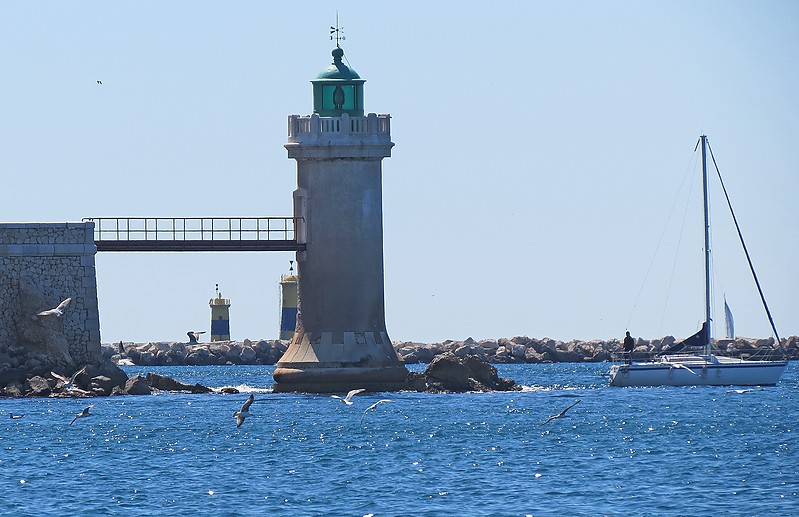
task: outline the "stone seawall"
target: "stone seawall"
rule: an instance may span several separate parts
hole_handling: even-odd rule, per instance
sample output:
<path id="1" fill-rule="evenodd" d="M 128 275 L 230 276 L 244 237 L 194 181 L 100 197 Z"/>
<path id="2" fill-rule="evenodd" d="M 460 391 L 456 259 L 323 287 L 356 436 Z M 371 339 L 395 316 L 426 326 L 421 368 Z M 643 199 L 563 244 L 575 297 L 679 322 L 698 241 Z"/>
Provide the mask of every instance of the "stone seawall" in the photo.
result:
<path id="1" fill-rule="evenodd" d="M 540 339 L 518 336 L 509 339 L 487 340 L 476 341 L 470 338 L 462 341 L 449 340 L 439 343 L 394 342 L 394 347 L 407 364 L 429 363 L 436 357 L 449 352 L 459 357 L 474 355 L 487 362 L 498 363 L 604 362 L 613 360 L 623 351 L 620 340 L 600 341 L 558 341 L 546 338 Z M 274 340 L 245 340 L 204 343 L 194 345 L 178 342 L 122 343 L 103 344 L 103 356 L 119 364 L 133 364 L 145 366 L 176 365 L 221 365 L 252 364 L 273 365 L 278 361 L 288 346 L 288 341 Z M 720 353 L 732 356 L 754 356 L 759 352 L 765 352 L 774 349 L 774 339 L 759 339 L 739 338 L 735 340 L 715 342 Z M 662 351 L 675 342 L 675 338 L 669 336 L 651 341 L 638 338 L 634 354 L 641 357 Z M 790 358 L 799 358 L 799 337 L 792 336 L 781 341 Z"/>
<path id="2" fill-rule="evenodd" d="M 14 363 L 14 358 L 25 356 L 37 360 L 36 355 L 42 355 L 41 359 L 72 364 L 82 362 L 100 353 L 100 329 L 95 269 L 94 222 L 76 223 L 0 223 L 0 341 L 0 365 Z M 37 313 L 56 307 L 67 298 L 72 299 L 61 315 L 34 318 Z"/>

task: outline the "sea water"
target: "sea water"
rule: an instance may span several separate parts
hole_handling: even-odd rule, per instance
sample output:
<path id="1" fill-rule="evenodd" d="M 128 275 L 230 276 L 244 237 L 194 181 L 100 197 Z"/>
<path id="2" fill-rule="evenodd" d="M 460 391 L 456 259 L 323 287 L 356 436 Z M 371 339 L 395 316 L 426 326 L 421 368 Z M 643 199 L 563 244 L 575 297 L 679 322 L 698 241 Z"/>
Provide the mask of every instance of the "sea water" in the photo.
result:
<path id="1" fill-rule="evenodd" d="M 521 392 L 449 394 L 373 393 L 356 396 L 351 406 L 325 395 L 274 394 L 270 366 L 186 367 L 125 367 L 129 375 L 149 371 L 212 387 L 237 386 L 241 394 L 167 394 L 86 399 L 0 399 L 0 515 L 340 515 L 345 516 L 536 515 L 799 515 L 799 364 L 791 363 L 777 386 L 738 393 L 727 387 L 612 388 L 607 385 L 608 364 L 499 365 L 500 374 L 524 386 Z M 238 429 L 233 415 L 252 392 L 256 399 L 244 424 Z M 92 402 L 92 416 L 70 423 L 76 413 Z M 562 418 L 541 423 L 579 400 Z M 392 400 L 364 413 L 366 408 L 383 397 Z M 25 417 L 11 420 L 9 411 Z"/>

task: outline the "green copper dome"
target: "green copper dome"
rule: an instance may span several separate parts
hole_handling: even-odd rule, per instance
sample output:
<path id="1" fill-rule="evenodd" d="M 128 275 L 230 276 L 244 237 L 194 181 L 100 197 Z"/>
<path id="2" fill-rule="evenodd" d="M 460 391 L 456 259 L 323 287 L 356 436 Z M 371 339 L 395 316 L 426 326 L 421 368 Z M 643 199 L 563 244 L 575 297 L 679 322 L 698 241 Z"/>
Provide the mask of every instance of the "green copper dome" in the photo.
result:
<path id="1" fill-rule="evenodd" d="M 316 80 L 327 80 L 331 79 L 348 80 L 357 80 L 361 78 L 356 71 L 342 62 L 342 58 L 344 54 L 343 49 L 338 47 L 332 51 L 334 62 L 317 75 Z"/>
<path id="2" fill-rule="evenodd" d="M 344 51 L 338 46 L 332 51 L 333 63 L 322 71 L 312 82 L 313 86 L 314 112 L 321 116 L 328 117 L 338 117 L 345 113 L 351 116 L 364 116 L 363 101 L 363 84 L 365 80 L 361 79 L 357 72 L 342 62 Z"/>

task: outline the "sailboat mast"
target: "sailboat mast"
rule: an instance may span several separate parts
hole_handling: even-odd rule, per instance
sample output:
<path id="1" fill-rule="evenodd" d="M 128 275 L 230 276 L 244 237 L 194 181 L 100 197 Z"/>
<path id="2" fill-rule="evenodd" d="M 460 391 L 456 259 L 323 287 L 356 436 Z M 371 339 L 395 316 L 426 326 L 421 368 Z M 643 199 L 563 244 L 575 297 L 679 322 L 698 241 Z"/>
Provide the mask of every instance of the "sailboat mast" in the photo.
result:
<path id="1" fill-rule="evenodd" d="M 701 137 L 703 185 L 704 223 L 704 245 L 705 255 L 704 259 L 705 271 L 705 307 L 706 311 L 705 322 L 705 351 L 706 355 L 710 355 L 711 341 L 711 297 L 710 274 L 710 243 L 709 210 L 708 182 L 706 156 L 706 135 L 701 135 Z"/>

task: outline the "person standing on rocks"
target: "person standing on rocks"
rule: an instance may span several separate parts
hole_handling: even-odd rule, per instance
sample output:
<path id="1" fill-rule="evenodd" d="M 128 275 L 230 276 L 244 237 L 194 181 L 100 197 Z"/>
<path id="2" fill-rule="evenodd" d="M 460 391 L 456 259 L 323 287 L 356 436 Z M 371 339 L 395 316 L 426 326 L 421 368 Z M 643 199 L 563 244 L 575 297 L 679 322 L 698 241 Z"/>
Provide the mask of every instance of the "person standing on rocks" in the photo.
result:
<path id="1" fill-rule="evenodd" d="M 631 364 L 632 353 L 635 347 L 635 340 L 631 336 L 629 331 L 626 331 L 626 335 L 623 341 L 624 358 L 625 364 Z"/>

